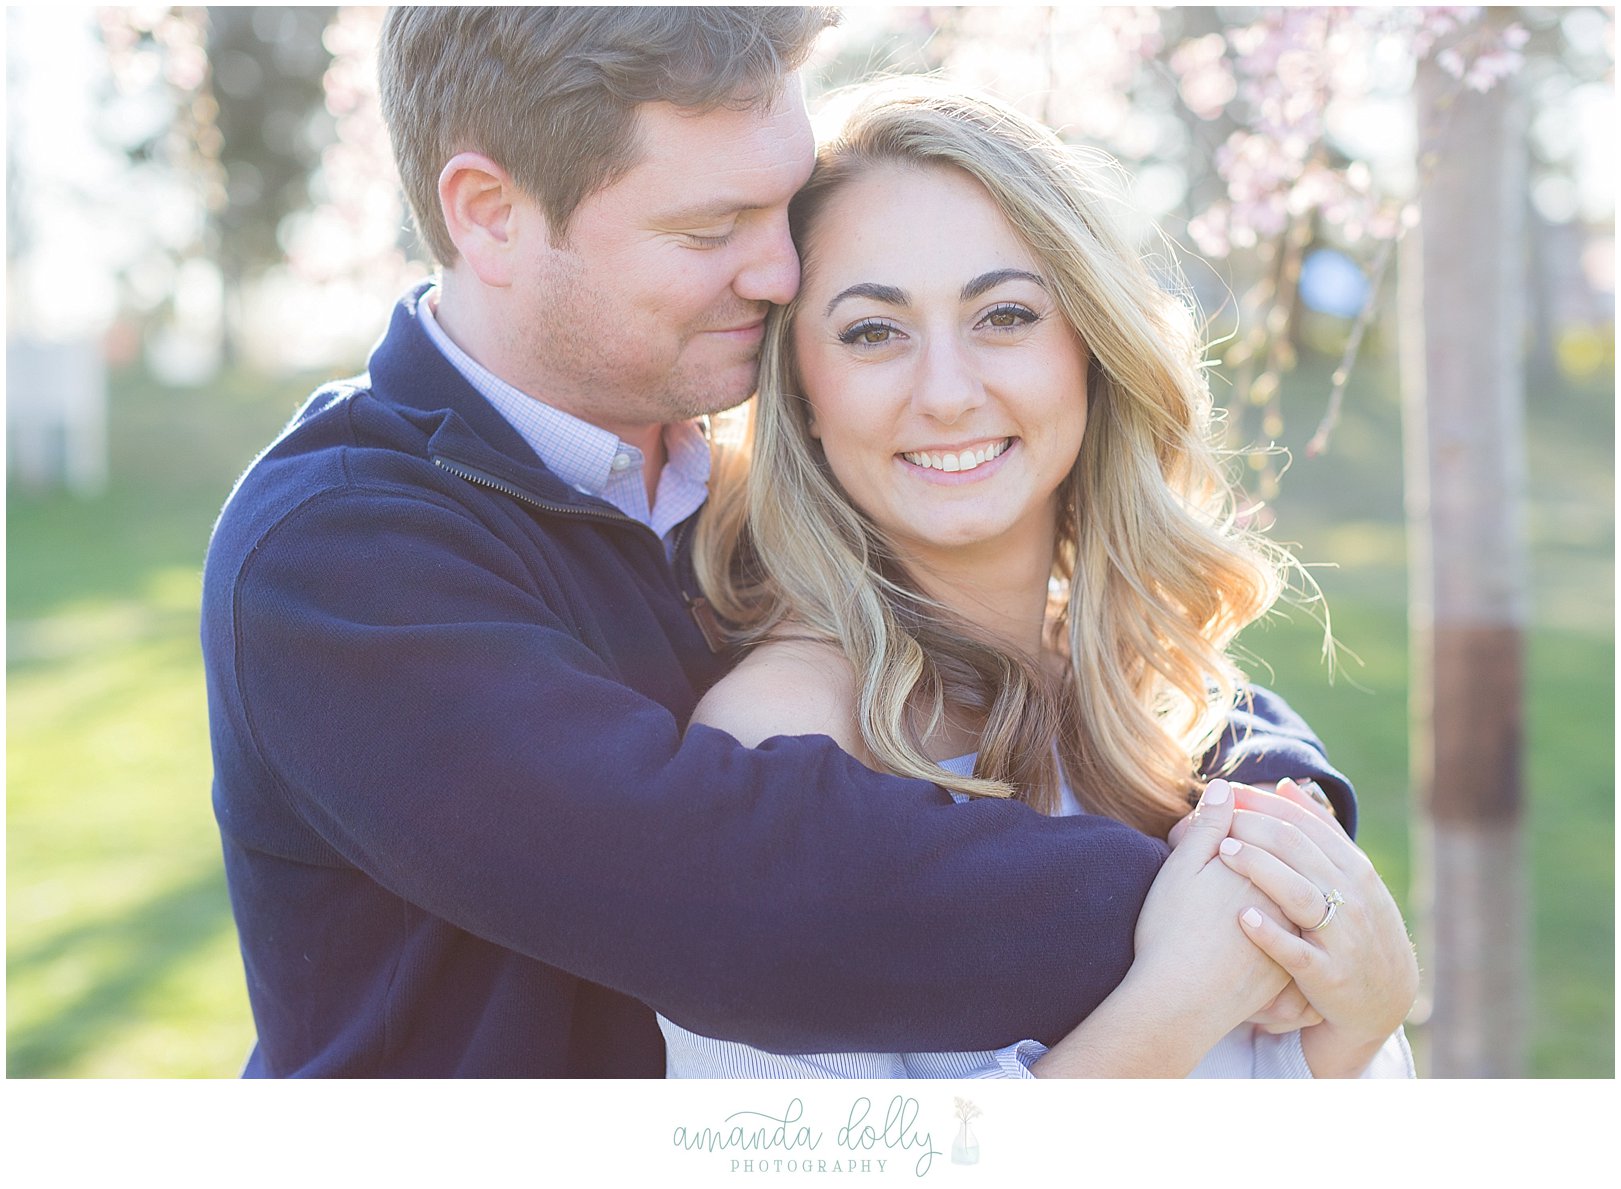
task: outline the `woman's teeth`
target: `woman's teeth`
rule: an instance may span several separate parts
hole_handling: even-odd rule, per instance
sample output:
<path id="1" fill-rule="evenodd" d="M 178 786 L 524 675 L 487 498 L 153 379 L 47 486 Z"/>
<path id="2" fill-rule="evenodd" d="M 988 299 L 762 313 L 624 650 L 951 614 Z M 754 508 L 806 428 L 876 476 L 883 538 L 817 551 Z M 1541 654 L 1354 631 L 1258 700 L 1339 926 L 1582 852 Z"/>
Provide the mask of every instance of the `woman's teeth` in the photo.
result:
<path id="1" fill-rule="evenodd" d="M 916 466 L 948 472 L 970 471 L 1004 453 L 1011 443 L 1010 437 L 986 447 L 954 453 L 935 453 L 923 452 L 903 453 L 901 457 Z"/>

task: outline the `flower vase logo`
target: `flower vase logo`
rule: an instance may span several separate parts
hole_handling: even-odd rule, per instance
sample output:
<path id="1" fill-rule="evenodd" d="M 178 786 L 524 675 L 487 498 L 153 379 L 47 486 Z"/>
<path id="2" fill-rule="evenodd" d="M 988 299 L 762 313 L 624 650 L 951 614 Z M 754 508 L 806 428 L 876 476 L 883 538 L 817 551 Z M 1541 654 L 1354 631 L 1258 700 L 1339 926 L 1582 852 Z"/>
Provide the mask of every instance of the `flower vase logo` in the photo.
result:
<path id="1" fill-rule="evenodd" d="M 979 1144 L 971 1126 L 972 1121 L 983 1113 L 972 1101 L 959 1097 L 954 1099 L 955 1105 L 955 1117 L 960 1121 L 952 1146 L 950 1159 L 953 1164 L 976 1164 L 979 1159 Z"/>

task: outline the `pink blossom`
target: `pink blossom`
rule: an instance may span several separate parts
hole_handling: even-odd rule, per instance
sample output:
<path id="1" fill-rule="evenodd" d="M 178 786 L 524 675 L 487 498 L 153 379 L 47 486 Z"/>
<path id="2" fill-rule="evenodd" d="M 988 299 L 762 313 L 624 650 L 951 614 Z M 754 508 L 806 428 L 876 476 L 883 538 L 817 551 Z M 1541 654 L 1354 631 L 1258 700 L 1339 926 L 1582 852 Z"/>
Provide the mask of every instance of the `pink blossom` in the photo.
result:
<path id="1" fill-rule="evenodd" d="M 1183 43 L 1171 56 L 1170 66 L 1180 79 L 1179 92 L 1185 104 L 1198 117 L 1206 120 L 1217 118 L 1237 93 L 1236 81 L 1225 57 L 1225 40 L 1217 33 Z"/>

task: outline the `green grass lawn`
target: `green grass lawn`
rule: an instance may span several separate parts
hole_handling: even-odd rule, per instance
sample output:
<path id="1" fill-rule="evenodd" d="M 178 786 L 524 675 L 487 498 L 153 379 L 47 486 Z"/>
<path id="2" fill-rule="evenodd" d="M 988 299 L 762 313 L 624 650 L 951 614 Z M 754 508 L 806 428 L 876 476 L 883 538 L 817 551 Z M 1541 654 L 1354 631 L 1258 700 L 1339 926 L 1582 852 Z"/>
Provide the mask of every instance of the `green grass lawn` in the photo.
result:
<path id="1" fill-rule="evenodd" d="M 17 1076 L 219 1076 L 237 1073 L 251 1043 L 252 1032 L 209 799 L 210 762 L 197 621 L 202 560 L 210 526 L 235 474 L 293 409 L 306 385 L 230 384 L 206 391 L 168 392 L 127 376 L 115 390 L 112 411 L 114 484 L 93 502 L 8 492 L 7 775 L 8 1075 Z"/>
<path id="2" fill-rule="evenodd" d="M 234 1076 L 253 1037 L 209 804 L 210 765 L 196 622 L 201 564 L 209 528 L 234 476 L 304 396 L 308 382 L 228 378 L 206 391 L 165 391 L 135 376 L 120 376 L 113 398 L 114 485 L 95 501 L 8 493 L 7 778 L 8 1074 L 13 1077 Z M 1609 1077 L 1613 1071 L 1613 546 L 1609 395 L 1539 393 L 1531 424 L 1537 623 L 1530 642 L 1528 786 L 1536 977 L 1532 1072 L 1538 1076 Z M 1299 541 L 1306 559 L 1341 563 L 1323 574 L 1339 639 L 1360 657 L 1331 685 L 1318 655 L 1320 631 L 1303 616 L 1253 629 L 1244 642 L 1274 668 L 1255 675 L 1278 687 L 1315 726 L 1362 793 L 1364 844 L 1402 900 L 1408 883 L 1405 576 L 1394 409 L 1373 369 L 1353 395 L 1334 455 L 1291 471 L 1278 504 L 1280 536 Z M 1308 371 L 1290 428 L 1308 435 L 1315 421 Z"/>

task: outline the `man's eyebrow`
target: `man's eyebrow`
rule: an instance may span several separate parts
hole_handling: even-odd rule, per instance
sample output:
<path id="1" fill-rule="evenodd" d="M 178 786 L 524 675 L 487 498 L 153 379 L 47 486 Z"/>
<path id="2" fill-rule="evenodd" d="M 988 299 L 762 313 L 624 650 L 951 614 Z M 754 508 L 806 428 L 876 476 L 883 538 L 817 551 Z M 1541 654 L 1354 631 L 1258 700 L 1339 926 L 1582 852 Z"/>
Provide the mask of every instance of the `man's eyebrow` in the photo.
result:
<path id="1" fill-rule="evenodd" d="M 667 212 L 661 217 L 660 222 L 669 225 L 697 224 L 717 220 L 725 217 L 763 208 L 759 206 L 735 201 L 721 200 Z"/>
<path id="2" fill-rule="evenodd" d="M 866 297 L 887 304 L 901 306 L 909 304 L 909 298 L 904 291 L 896 287 L 873 282 L 863 282 L 848 287 L 841 291 L 830 300 L 824 312 L 824 316 L 828 316 L 840 302 L 852 297 Z"/>
<path id="3" fill-rule="evenodd" d="M 1047 286 L 1043 278 L 1026 270 L 1007 268 L 986 273 L 966 283 L 961 290 L 961 299 L 965 301 L 972 300 L 999 285 L 1012 280 L 1021 280 L 1031 282 L 1046 290 Z"/>

